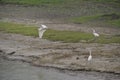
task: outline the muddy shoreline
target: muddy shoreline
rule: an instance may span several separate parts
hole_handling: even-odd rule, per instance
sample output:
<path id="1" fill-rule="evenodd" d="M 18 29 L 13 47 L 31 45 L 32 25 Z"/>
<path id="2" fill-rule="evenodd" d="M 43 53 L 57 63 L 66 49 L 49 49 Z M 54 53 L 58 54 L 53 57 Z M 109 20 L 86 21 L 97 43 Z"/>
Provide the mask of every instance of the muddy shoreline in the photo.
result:
<path id="1" fill-rule="evenodd" d="M 72 72 L 81 71 L 94 72 L 106 73 L 113 74 L 118 74 L 119 76 L 120 73 L 113 72 L 107 71 L 93 70 L 79 69 L 73 69 L 65 68 L 54 66 L 45 65 L 39 64 L 35 64 L 31 61 L 28 59 L 27 60 L 28 56 L 27 58 L 16 58 L 18 57 L 14 58 L 13 58 L 8 55 L 1 54 L 2 53 L 4 52 L 0 52 L 0 56 L 1 58 L 9 61 L 18 61 L 28 63 L 33 66 L 38 67 L 43 67 L 49 69 L 55 69 L 65 71 L 63 70 L 68 71 L 74 71 Z M 1 49 L 1 51 L 2 51 L 2 50 Z M 31 57 L 29 57 L 29 58 L 30 58 Z"/>
<path id="2" fill-rule="evenodd" d="M 119 74 L 109 73 L 102 72 L 86 71 L 77 71 L 63 70 L 54 68 L 46 67 L 33 66 L 29 65 L 29 63 L 18 61 L 9 61 L 1 58 L 1 55 L 0 58 L 0 65 L 1 63 L 0 70 L 0 79 L 3 80 L 7 79 L 11 80 L 15 79 L 19 80 L 17 79 L 24 80 L 54 80 L 52 79 L 59 80 L 57 79 L 64 80 L 99 80 L 97 79 L 106 80 L 119 80 L 120 76 Z M 15 77 L 18 76 L 20 77 Z M 9 66 L 6 66 L 7 65 Z"/>
<path id="3" fill-rule="evenodd" d="M 35 66 L 51 67 L 54 68 L 66 70 L 79 71 L 94 71 L 101 72 L 116 73 L 120 73 L 120 67 L 119 69 L 120 63 L 119 55 L 120 57 L 120 45 L 118 44 L 101 44 L 93 43 L 89 44 L 85 43 L 68 43 L 54 42 L 42 39 L 30 37 L 31 36 L 25 36 L 16 34 L 0 33 L 1 38 L 0 39 L 0 49 L 4 56 L 5 57 L 9 60 L 16 60 L 20 61 L 27 62 Z M 89 54 L 86 48 L 91 48 L 92 50 L 93 58 L 89 63 L 87 60 L 88 54 Z M 78 60 L 75 58 L 79 57 L 79 59 Z M 13 37 L 15 38 L 11 38 L 11 36 Z"/>

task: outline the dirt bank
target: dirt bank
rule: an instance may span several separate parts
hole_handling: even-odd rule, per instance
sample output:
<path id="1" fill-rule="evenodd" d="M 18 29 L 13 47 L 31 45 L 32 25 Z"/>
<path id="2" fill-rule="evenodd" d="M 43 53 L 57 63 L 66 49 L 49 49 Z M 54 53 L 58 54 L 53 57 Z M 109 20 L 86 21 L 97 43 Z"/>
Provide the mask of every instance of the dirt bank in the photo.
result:
<path id="1" fill-rule="evenodd" d="M 0 50 L 4 52 L 4 53 L 9 59 L 16 60 L 21 60 L 29 62 L 33 64 L 33 65 L 42 66 L 56 67 L 58 68 L 76 70 L 89 70 L 98 71 L 109 72 L 120 73 L 120 67 L 119 69 L 120 63 L 120 45 L 118 44 L 100 44 L 94 43 L 90 44 L 82 43 L 69 43 L 53 42 L 43 39 L 35 38 L 27 36 L 24 36 L 16 34 L 9 34 L 0 32 L 0 37 L 1 35 L 0 42 Z M 87 48 L 91 48 L 92 52 L 93 59 L 92 60 L 88 62 L 87 59 L 87 58 L 89 55 Z"/>

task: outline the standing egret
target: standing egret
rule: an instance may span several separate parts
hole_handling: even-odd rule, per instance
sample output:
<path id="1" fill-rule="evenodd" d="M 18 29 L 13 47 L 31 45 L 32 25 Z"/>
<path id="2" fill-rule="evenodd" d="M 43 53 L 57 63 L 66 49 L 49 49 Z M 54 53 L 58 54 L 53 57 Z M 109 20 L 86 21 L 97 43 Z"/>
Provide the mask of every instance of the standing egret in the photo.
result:
<path id="1" fill-rule="evenodd" d="M 99 37 L 99 34 L 97 33 L 96 32 L 93 28 L 93 34 L 95 37 Z"/>
<path id="2" fill-rule="evenodd" d="M 43 38 L 42 37 L 44 33 L 48 27 L 47 26 L 42 24 L 40 28 L 38 29 L 39 33 L 39 38 Z"/>
<path id="3" fill-rule="evenodd" d="M 88 61 L 90 61 L 92 59 L 91 50 L 90 48 L 89 50 L 89 54 Z"/>

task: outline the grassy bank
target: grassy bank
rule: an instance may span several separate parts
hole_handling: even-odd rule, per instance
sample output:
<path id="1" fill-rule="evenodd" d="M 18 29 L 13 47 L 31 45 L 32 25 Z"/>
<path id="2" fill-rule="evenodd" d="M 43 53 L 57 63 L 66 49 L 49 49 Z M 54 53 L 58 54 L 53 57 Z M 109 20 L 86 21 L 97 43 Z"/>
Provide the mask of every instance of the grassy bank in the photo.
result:
<path id="1" fill-rule="evenodd" d="M 65 1 L 63 0 L 1 0 L 1 2 L 6 3 L 11 3 L 22 4 L 31 5 L 35 5 L 48 4 L 60 4 L 60 3 Z"/>
<path id="2" fill-rule="evenodd" d="M 68 42 L 72 43 L 70 42 L 74 43 L 78 42 L 91 43 L 103 43 L 101 44 L 106 43 L 120 43 L 120 35 L 110 36 L 100 35 L 100 37 L 95 39 L 94 38 L 93 34 L 91 33 L 78 32 L 72 31 L 65 31 L 51 30 L 47 30 L 45 34 L 44 33 L 44 38 L 49 39 L 47 40 L 57 41 Z"/>
<path id="3" fill-rule="evenodd" d="M 89 16 L 75 17 L 70 19 L 71 22 L 80 24 L 90 22 L 94 22 L 99 21 L 104 23 L 105 25 L 105 23 L 119 27 L 120 27 L 120 14 L 112 13 L 108 13 L 110 14 L 102 14 L 90 16 Z"/>
<path id="4" fill-rule="evenodd" d="M 78 42 L 82 41 L 85 42 L 93 38 L 93 35 L 88 33 L 81 32 L 69 31 L 65 31 L 51 30 L 47 30 L 44 37 L 47 39 L 49 39 L 53 41 L 57 41 L 68 42 Z"/>
<path id="5" fill-rule="evenodd" d="M 9 33 L 13 33 L 25 35 L 29 36 L 33 36 L 37 37 L 38 36 L 37 29 L 37 28 L 33 26 L 29 26 L 22 24 L 17 24 L 4 22 L 0 22 L 0 31 L 1 31 Z"/>
<path id="6" fill-rule="evenodd" d="M 64 23 L 66 20 L 67 19 L 69 21 L 68 19 L 74 18 L 72 20 L 72 22 L 77 23 L 81 23 L 89 21 L 95 20 L 101 16 L 102 15 L 98 15 L 98 14 L 102 14 L 103 15 L 107 13 L 116 13 L 120 14 L 119 7 L 120 9 L 120 0 L 0 0 L 1 3 L 9 3 L 16 4 L 31 5 L 35 5 L 40 6 L 40 7 L 42 11 L 39 13 L 45 12 L 42 14 L 46 13 L 48 17 L 46 18 L 56 18 L 61 20 L 65 20 Z M 120 21 L 113 21 L 112 24 L 113 25 L 118 26 L 118 22 Z M 37 14 L 38 17 L 41 17 L 39 16 L 41 15 Z M 112 22 L 110 21 L 109 21 L 110 23 Z"/>
<path id="7" fill-rule="evenodd" d="M 0 2 L 7 3 L 11 3 L 22 4 L 35 5 L 56 5 L 57 4 L 58 5 L 63 4 L 63 5 L 70 4 L 68 5 L 74 4 L 78 4 L 82 2 L 92 2 L 105 3 L 119 4 L 120 4 L 120 1 L 118 0 L 74 0 L 76 1 L 72 0 L 0 0 Z M 66 3 L 67 4 L 65 4 L 65 3 Z"/>
<path id="8" fill-rule="evenodd" d="M 45 33 L 43 37 L 43 38 L 54 41 L 70 42 L 87 42 L 94 43 L 94 42 L 101 43 L 120 43 L 120 37 L 119 35 L 108 37 L 110 36 L 106 36 L 102 35 L 97 39 L 94 41 L 93 41 L 94 37 L 92 34 L 91 32 L 91 34 L 89 33 L 80 32 L 70 31 L 64 31 L 54 30 L 48 29 Z M 6 32 L 8 33 L 23 34 L 21 35 L 33 36 L 38 37 L 38 32 L 37 27 L 33 26 L 23 25 L 25 24 L 19 24 L 4 22 L 0 22 L 0 31 Z"/>

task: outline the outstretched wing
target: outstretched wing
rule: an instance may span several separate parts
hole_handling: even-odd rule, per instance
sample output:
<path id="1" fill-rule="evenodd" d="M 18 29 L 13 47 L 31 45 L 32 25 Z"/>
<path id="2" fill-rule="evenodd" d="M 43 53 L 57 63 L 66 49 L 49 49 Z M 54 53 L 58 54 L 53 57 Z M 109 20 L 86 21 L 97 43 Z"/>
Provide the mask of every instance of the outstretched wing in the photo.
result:
<path id="1" fill-rule="evenodd" d="M 94 33 L 94 36 L 99 37 L 99 34 L 98 33 Z"/>
<path id="2" fill-rule="evenodd" d="M 42 28 L 49 28 L 47 26 L 42 24 L 42 26 L 41 24 Z"/>
<path id="3" fill-rule="evenodd" d="M 46 30 L 44 29 L 40 30 L 39 31 L 39 38 L 42 38 L 43 35 Z"/>

